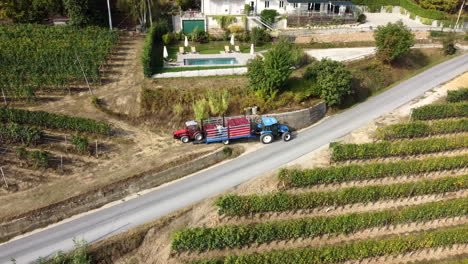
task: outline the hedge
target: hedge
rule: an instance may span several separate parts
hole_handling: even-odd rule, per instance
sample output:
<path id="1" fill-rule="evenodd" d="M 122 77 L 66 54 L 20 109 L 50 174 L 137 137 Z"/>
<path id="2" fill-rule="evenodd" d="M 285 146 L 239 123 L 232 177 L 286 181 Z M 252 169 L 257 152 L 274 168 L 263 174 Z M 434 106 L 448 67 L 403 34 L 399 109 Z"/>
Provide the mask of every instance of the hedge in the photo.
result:
<path id="1" fill-rule="evenodd" d="M 328 245 L 317 247 L 298 248 L 279 250 L 263 253 L 254 254 L 231 255 L 223 259 L 192 262 L 196 264 L 286 264 L 334 263 L 349 260 L 359 259 L 404 253 L 430 248 L 445 247 L 457 244 L 462 244 L 468 242 L 468 225 L 455 227 L 442 230 L 424 232 L 402 236 L 386 238 L 378 238 L 342 244 Z"/>
<path id="2" fill-rule="evenodd" d="M 448 91 L 447 96 L 447 101 L 452 103 L 459 102 L 468 101 L 468 88 L 465 88 L 461 89 L 452 91 Z"/>
<path id="3" fill-rule="evenodd" d="M 50 158 L 51 154 L 50 153 L 46 151 L 34 150 L 26 150 L 25 148 L 21 147 L 21 148 L 14 149 L 16 153 L 18 158 L 27 162 L 31 162 L 35 168 L 48 168 L 49 166 Z"/>
<path id="4" fill-rule="evenodd" d="M 152 74 L 156 72 L 158 68 L 163 66 L 163 56 L 162 36 L 168 32 L 169 32 L 169 26 L 166 20 L 162 20 L 158 22 L 154 22 L 153 26 L 149 30 L 146 37 L 142 52 L 142 61 L 144 76 L 150 78 Z"/>
<path id="5" fill-rule="evenodd" d="M 378 6 L 399 6 L 405 9 L 412 14 L 425 18 L 436 20 L 442 20 L 447 16 L 444 12 L 436 10 L 423 8 L 411 0 L 351 0 L 355 5 Z"/>
<path id="6" fill-rule="evenodd" d="M 0 122 L 12 122 L 20 124 L 25 124 L 38 126 L 51 129 L 70 130 L 81 132 L 97 133 L 102 134 L 110 134 L 110 126 L 108 123 L 85 118 L 74 117 L 50 113 L 42 111 L 31 111 L 20 109 L 0 107 Z"/>
<path id="7" fill-rule="evenodd" d="M 432 104 L 413 109 L 410 117 L 414 120 L 425 120 L 438 119 L 460 117 L 468 117 L 468 102 L 458 102 L 460 103 L 438 104 Z"/>
<path id="8" fill-rule="evenodd" d="M 459 120 L 442 120 L 430 122 L 420 121 L 416 121 L 404 124 L 396 124 L 383 127 L 379 128 L 376 133 L 376 136 L 381 139 L 388 140 L 396 139 L 407 138 L 423 137 L 432 135 L 448 133 L 467 132 L 468 130 L 468 119 L 461 119 Z"/>
<path id="9" fill-rule="evenodd" d="M 453 150 L 468 147 L 468 135 L 456 135 L 456 136 L 436 138 L 409 140 L 405 140 L 393 142 L 387 141 L 382 141 L 373 143 L 359 144 L 348 144 L 334 143 L 330 144 L 332 152 L 332 160 L 337 161 L 341 161 L 355 159 L 370 159 L 374 158 L 396 156 L 425 154 L 429 153 Z"/>
<path id="10" fill-rule="evenodd" d="M 375 202 L 380 200 L 404 198 L 416 196 L 457 191 L 468 187 L 468 174 L 461 176 L 453 176 L 430 180 L 424 180 L 416 182 L 402 183 L 380 186 L 351 187 L 334 191 L 322 192 L 307 192 L 295 194 L 281 191 L 262 195 L 255 194 L 243 196 L 234 194 L 229 194 L 218 198 L 214 204 L 219 207 L 218 213 L 221 215 L 238 216 L 264 212 L 280 212 L 294 210 L 309 209 L 324 206 L 339 206 L 347 204 Z"/>
<path id="11" fill-rule="evenodd" d="M 0 123 L 0 143 L 4 144 L 11 143 L 20 143 L 24 145 L 31 146 L 39 144 L 40 141 L 44 134 L 43 131 L 33 127 L 19 125 L 15 123 L 10 123 L 12 124 L 7 125 Z"/>
<path id="12" fill-rule="evenodd" d="M 357 164 L 341 166 L 336 166 L 324 168 L 306 169 L 302 170 L 296 169 L 282 169 L 279 173 L 278 178 L 288 186 L 293 187 L 302 187 L 311 185 L 337 183 L 355 180 L 363 180 L 398 176 L 403 175 L 432 172 L 435 171 L 449 170 L 459 168 L 466 168 L 468 165 L 468 155 L 461 155 L 452 157 L 437 157 L 418 160 L 404 160 L 395 162 L 383 163 L 371 163 L 359 165 Z"/>
<path id="13" fill-rule="evenodd" d="M 263 223 L 247 225 L 240 225 L 220 226 L 213 228 L 192 228 L 180 230 L 173 234 L 171 248 L 176 251 L 183 251 L 187 250 L 200 251 L 229 248 L 241 248 L 256 243 L 265 243 L 273 241 L 315 237 L 327 234 L 346 234 L 368 228 L 414 222 L 428 221 L 436 219 L 459 216 L 464 216 L 468 214 L 468 198 L 464 198 L 443 202 L 439 202 L 397 209 L 373 212 L 355 213 L 331 217 L 319 217 L 267 222 Z"/>

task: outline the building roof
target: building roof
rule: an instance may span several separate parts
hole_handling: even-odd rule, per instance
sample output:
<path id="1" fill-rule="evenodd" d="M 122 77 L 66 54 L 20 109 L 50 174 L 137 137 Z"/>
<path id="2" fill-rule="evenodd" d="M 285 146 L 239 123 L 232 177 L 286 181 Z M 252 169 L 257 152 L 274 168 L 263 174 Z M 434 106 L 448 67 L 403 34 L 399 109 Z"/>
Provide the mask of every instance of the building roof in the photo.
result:
<path id="1" fill-rule="evenodd" d="M 352 2 L 348 1 L 338 1 L 320 0 L 287 0 L 288 3 L 333 3 L 331 4 L 336 5 L 349 6 L 354 5 Z"/>

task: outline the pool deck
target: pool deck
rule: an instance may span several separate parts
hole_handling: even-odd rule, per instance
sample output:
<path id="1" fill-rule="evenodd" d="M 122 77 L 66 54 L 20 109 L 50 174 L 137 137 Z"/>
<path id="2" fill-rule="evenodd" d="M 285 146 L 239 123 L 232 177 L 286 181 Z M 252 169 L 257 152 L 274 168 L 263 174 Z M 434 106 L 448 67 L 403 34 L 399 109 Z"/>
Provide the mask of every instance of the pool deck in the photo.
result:
<path id="1" fill-rule="evenodd" d="M 257 55 L 252 55 L 249 53 L 238 53 L 234 52 L 230 53 L 226 53 L 223 51 L 221 51 L 220 54 L 200 54 L 196 53 L 194 54 L 190 53 L 184 54 L 177 54 L 177 60 L 175 63 L 165 64 L 164 68 L 165 67 L 170 68 L 178 67 L 176 68 L 183 67 L 188 67 L 187 71 L 191 67 L 200 67 L 207 66 L 205 67 L 218 66 L 236 66 L 236 65 L 240 66 L 247 65 L 248 60 L 253 58 Z M 184 65 L 184 59 L 209 59 L 214 58 L 218 59 L 223 58 L 234 58 L 239 62 L 236 64 L 221 64 L 199 65 Z"/>

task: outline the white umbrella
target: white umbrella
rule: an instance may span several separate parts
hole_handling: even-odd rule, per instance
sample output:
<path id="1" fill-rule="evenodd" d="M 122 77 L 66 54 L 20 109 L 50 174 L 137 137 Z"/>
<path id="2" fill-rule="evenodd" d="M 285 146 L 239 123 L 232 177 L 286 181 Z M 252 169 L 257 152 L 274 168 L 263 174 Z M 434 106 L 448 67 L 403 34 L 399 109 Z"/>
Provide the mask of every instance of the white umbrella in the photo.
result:
<path id="1" fill-rule="evenodd" d="M 185 37 L 184 46 L 187 47 L 189 46 L 188 39 L 186 35 Z"/>
<path id="2" fill-rule="evenodd" d="M 254 55 L 254 50 L 255 52 L 254 48 L 254 44 L 252 42 L 250 52 L 251 55 Z"/>
<path id="3" fill-rule="evenodd" d="M 168 57 L 168 53 L 167 48 L 168 47 L 164 46 L 163 53 L 163 58 L 167 58 Z"/>
<path id="4" fill-rule="evenodd" d="M 232 33 L 230 43 L 233 47 L 235 44 L 234 33 L 233 35 Z"/>

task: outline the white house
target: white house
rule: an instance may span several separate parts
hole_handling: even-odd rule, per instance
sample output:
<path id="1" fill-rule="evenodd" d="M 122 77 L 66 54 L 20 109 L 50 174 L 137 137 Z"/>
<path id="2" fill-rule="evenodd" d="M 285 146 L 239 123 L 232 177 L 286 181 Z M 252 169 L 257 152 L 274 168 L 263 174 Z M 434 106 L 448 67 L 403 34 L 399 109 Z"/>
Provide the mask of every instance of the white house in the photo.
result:
<path id="1" fill-rule="evenodd" d="M 248 30 L 253 27 L 262 25 L 268 28 L 285 28 L 287 25 L 286 20 L 281 21 L 275 25 L 265 25 L 259 16 L 262 11 L 266 9 L 273 9 L 282 15 L 301 15 L 310 16 L 315 14 L 329 16 L 343 16 L 352 14 L 353 10 L 353 4 L 349 1 L 319 0 L 201 0 L 201 11 L 187 11 L 182 13 L 178 16 L 173 17 L 174 31 L 183 30 L 190 33 L 195 27 L 211 30 L 220 28 L 213 16 L 222 15 L 232 15 L 237 17 L 237 24 L 242 25 L 242 17 L 247 16 L 248 22 Z M 244 8 L 249 4 L 251 12 L 247 15 Z"/>

